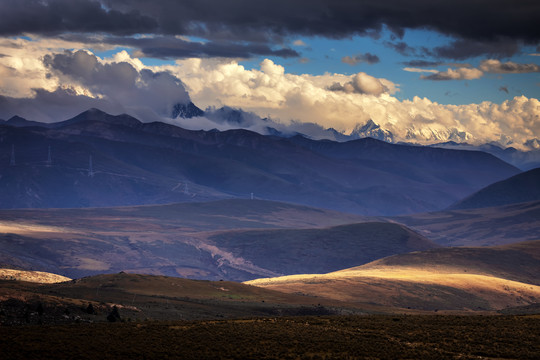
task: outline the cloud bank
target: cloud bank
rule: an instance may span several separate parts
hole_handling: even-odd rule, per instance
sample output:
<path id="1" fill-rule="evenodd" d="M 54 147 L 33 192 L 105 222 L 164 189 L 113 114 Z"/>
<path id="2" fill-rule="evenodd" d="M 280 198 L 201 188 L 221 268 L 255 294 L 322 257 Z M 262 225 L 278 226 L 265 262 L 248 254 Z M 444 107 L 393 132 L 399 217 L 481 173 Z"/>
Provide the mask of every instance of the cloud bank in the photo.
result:
<path id="1" fill-rule="evenodd" d="M 177 60 L 177 65 L 167 68 L 182 79 L 195 103 L 205 106 L 209 105 L 228 106 L 252 112 L 263 118 L 268 118 L 285 125 L 292 124 L 291 119 L 298 123 L 313 123 L 325 128 L 331 127 L 348 134 L 359 124 L 363 125 L 370 119 L 394 134 L 396 141 L 411 141 L 425 144 L 450 140 L 474 143 L 499 142 L 506 145 L 512 140 L 514 146 L 520 147 L 528 139 L 535 138 L 540 131 L 540 103 L 537 99 L 520 96 L 498 104 L 487 101 L 479 104 L 455 105 L 445 105 L 418 97 L 401 101 L 392 95 L 400 87 L 386 79 L 376 78 L 363 73 L 348 76 L 340 74 L 327 74 L 318 76 L 288 74 L 283 67 L 268 60 L 262 62 L 259 69 L 248 70 L 234 61 L 215 61 L 196 59 Z M 376 85 L 357 92 L 354 87 L 363 88 L 360 79 L 368 79 Z M 345 84 L 350 84 L 350 91 L 345 91 Z M 383 86 L 389 91 L 379 92 Z"/>
<path id="2" fill-rule="evenodd" d="M 522 96 L 499 103 L 486 102 L 464 105 L 443 105 L 425 98 L 414 97 L 410 100 L 398 100 L 394 95 L 399 89 L 399 84 L 361 72 L 353 75 L 335 74 L 312 75 L 288 73 L 283 66 L 268 59 L 261 62 L 259 68 L 246 69 L 235 60 L 191 58 L 177 61 L 174 65 L 146 66 L 123 50 L 109 58 L 100 58 L 86 50 L 49 52 L 53 43 L 43 40 L 41 48 L 38 41 L 4 39 L 0 44 L 0 52 L 9 56 L 0 57 L 0 71 L 8 75 L 0 77 L 0 118 L 6 119 L 16 114 L 32 120 L 47 121 L 63 120 L 91 107 L 96 107 L 113 114 L 125 112 L 145 121 L 174 121 L 169 118 L 173 104 L 191 100 L 201 108 L 214 107 L 205 118 L 179 119 L 178 124 L 200 129 L 243 127 L 262 132 L 271 126 L 282 132 L 307 131 L 324 135 L 324 129 L 329 128 L 348 134 L 357 126 L 372 120 L 383 128 L 392 132 L 396 141 L 411 141 L 425 144 L 449 140 L 483 143 L 497 141 L 518 146 L 540 134 L 540 101 Z M 532 71 L 532 67 L 494 61 L 481 63 L 484 70 L 496 73 L 502 71 Z M 236 125 L 233 120 L 235 108 L 245 110 Z M 458 73 L 454 76 L 476 76 L 474 72 L 470 75 Z M 221 113 L 217 110 L 224 106 L 229 107 Z M 65 43 L 57 43 L 59 49 L 64 48 Z M 475 68 L 463 68 L 471 71 L 483 71 Z"/>
<path id="3" fill-rule="evenodd" d="M 29 96 L 15 97 L 4 94 L 0 99 L 0 116 L 5 117 L 16 114 L 42 121 L 57 121 L 70 114 L 75 114 L 90 107 L 96 107 L 111 113 L 125 113 L 151 121 L 157 121 L 170 116 L 173 106 L 177 103 L 186 103 L 191 100 L 182 83 L 177 77 L 166 71 L 154 71 L 144 67 L 125 52 L 117 54 L 116 58 L 105 61 L 86 51 L 80 50 L 42 56 L 42 64 L 36 64 L 35 71 L 44 77 L 43 83 L 49 85 L 45 88 L 32 88 Z M 6 88 L 4 80 L 0 80 L 0 88 Z"/>
<path id="4" fill-rule="evenodd" d="M 216 0 L 155 0 L 150 2 L 145 0 L 3 0 L 0 4 L 0 36 L 15 36 L 29 33 L 46 36 L 56 36 L 62 33 L 85 34 L 101 34 L 106 38 L 112 35 L 118 40 L 137 42 L 140 38 L 139 34 L 158 36 L 159 42 L 168 44 L 154 49 L 140 42 L 141 49 L 144 53 L 152 55 L 185 57 L 194 52 L 204 52 L 211 57 L 211 51 L 224 51 L 226 46 L 235 46 L 245 53 L 245 47 L 256 49 L 259 45 L 258 53 L 273 51 L 280 57 L 279 44 L 285 43 L 288 38 L 300 36 L 319 36 L 333 39 L 350 37 L 355 35 L 377 37 L 384 28 L 389 28 L 397 39 L 402 38 L 406 29 L 429 29 L 448 36 L 454 39 L 450 44 L 430 50 L 435 57 L 462 59 L 473 56 L 486 55 L 495 57 L 515 54 L 523 44 L 538 45 L 540 38 L 538 23 L 540 16 L 540 4 L 534 1 L 488 0 L 456 0 L 451 2 L 439 1 L 412 0 L 405 2 L 398 0 L 339 1 L 329 0 L 257 0 L 236 0 L 232 1 Z M 207 47 L 193 42 L 174 42 L 171 37 L 178 35 L 200 37 L 210 42 Z M 398 51 L 411 54 L 412 49 L 402 41 L 388 43 Z M 295 51 L 287 48 L 280 54 L 290 57 Z"/>

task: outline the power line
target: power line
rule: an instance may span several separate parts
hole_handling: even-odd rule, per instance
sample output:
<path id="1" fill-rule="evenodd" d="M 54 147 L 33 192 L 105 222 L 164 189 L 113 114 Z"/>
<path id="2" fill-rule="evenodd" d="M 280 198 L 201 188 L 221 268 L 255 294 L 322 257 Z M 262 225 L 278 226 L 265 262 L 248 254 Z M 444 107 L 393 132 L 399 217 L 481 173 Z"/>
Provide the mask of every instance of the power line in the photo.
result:
<path id="1" fill-rule="evenodd" d="M 88 175 L 89 177 L 93 177 L 94 175 L 92 159 L 92 155 L 90 155 L 89 158 L 89 162 Z"/>
<path id="2" fill-rule="evenodd" d="M 12 144 L 11 155 L 10 162 L 10 166 L 14 166 L 16 165 L 15 156 L 15 149 L 14 144 Z"/>
<path id="3" fill-rule="evenodd" d="M 46 166 L 49 167 L 52 165 L 51 146 L 49 144 L 48 149 L 48 155 L 47 159 Z"/>

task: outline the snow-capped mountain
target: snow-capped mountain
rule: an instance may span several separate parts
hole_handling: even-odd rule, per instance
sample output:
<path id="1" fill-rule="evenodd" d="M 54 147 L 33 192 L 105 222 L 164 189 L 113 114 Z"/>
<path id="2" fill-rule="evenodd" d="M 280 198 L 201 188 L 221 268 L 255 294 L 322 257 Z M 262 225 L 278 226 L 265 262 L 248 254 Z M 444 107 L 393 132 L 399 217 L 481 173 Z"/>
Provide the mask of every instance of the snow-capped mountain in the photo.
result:
<path id="1" fill-rule="evenodd" d="M 425 127 L 418 129 L 413 126 L 407 129 L 406 137 L 405 137 L 407 141 L 430 142 L 434 141 L 439 142 L 444 142 L 453 141 L 459 143 L 466 142 L 474 138 L 471 134 L 465 131 L 460 131 L 455 128 L 445 129 L 437 129 Z"/>
<path id="2" fill-rule="evenodd" d="M 362 126 L 358 123 L 349 136 L 353 139 L 356 139 L 370 137 L 379 140 L 392 143 L 394 142 L 394 136 L 389 130 L 383 129 L 377 124 L 372 120 L 370 119 L 366 124 Z"/>
<path id="3" fill-rule="evenodd" d="M 530 139 L 525 142 L 524 145 L 529 148 L 533 150 L 540 150 L 540 140 L 537 138 L 533 138 L 535 139 Z"/>

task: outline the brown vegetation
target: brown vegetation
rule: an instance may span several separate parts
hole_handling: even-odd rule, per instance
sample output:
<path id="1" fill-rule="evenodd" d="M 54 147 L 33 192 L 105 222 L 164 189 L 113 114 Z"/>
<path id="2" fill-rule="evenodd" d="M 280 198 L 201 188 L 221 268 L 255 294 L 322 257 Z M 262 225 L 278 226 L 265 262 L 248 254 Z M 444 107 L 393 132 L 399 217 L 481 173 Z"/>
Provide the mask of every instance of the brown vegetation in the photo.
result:
<path id="1" fill-rule="evenodd" d="M 170 358 L 193 359 L 419 359 L 471 359 L 488 358 L 537 359 L 540 355 L 540 318 L 531 316 L 349 316 L 328 317 L 260 318 L 213 321 L 109 323 L 51 326 L 0 327 L 0 346 L 3 360 L 26 359 L 158 359 Z"/>

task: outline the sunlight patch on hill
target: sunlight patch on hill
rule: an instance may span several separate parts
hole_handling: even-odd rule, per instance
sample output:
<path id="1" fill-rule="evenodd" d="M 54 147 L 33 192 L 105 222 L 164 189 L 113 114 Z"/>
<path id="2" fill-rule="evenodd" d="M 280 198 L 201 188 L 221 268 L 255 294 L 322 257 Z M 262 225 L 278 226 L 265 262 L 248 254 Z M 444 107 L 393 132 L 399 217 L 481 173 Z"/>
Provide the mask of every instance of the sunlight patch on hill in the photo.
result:
<path id="1" fill-rule="evenodd" d="M 70 281 L 71 279 L 67 277 L 51 273 L 36 271 L 27 271 L 8 269 L 0 269 L 0 279 L 9 280 L 14 280 L 31 282 L 42 283 L 57 283 L 61 282 Z"/>
<path id="2" fill-rule="evenodd" d="M 0 233 L 12 233 L 24 235 L 24 234 L 39 233 L 66 233 L 71 232 L 70 230 L 62 227 L 53 226 L 22 222 L 18 221 L 0 221 Z"/>
<path id="3" fill-rule="evenodd" d="M 515 306 L 540 302 L 540 286 L 505 279 L 492 276 L 475 274 L 464 272 L 458 272 L 453 268 L 423 269 L 411 267 L 379 267 L 381 268 L 361 269 L 355 268 L 324 274 L 305 274 L 263 279 L 258 279 L 246 282 L 248 284 L 291 293 L 300 293 L 312 296 L 319 296 L 344 301 L 371 302 L 387 305 L 408 307 L 417 301 L 429 301 L 449 304 L 449 308 L 459 307 L 464 308 L 468 305 L 456 302 L 466 294 L 477 300 L 485 301 L 491 309 L 501 309 L 508 306 Z"/>

